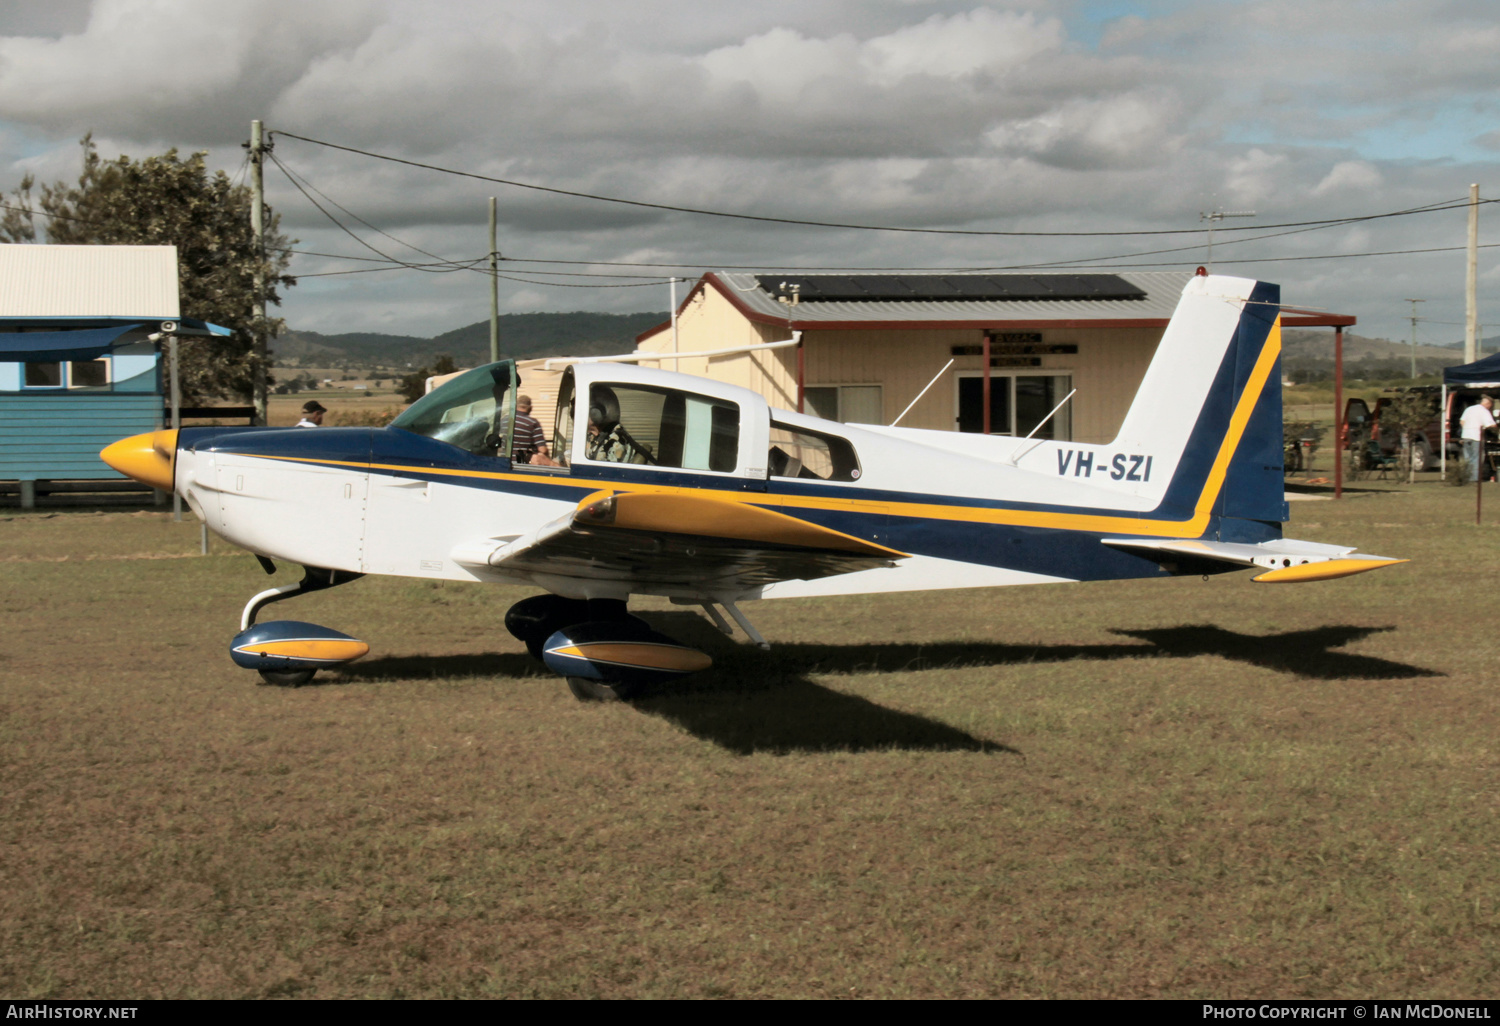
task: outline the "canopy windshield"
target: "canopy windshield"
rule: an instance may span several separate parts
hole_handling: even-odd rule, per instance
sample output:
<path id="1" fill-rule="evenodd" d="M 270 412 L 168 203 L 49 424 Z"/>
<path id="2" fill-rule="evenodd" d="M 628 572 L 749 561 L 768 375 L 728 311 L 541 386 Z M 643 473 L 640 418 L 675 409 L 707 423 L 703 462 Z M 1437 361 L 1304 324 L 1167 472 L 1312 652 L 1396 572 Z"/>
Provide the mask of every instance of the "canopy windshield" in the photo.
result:
<path id="1" fill-rule="evenodd" d="M 412 405 L 392 422 L 391 426 L 443 441 L 475 454 L 490 455 L 508 455 L 514 415 L 516 375 L 514 361 L 502 361 L 474 369 L 448 381 Z"/>

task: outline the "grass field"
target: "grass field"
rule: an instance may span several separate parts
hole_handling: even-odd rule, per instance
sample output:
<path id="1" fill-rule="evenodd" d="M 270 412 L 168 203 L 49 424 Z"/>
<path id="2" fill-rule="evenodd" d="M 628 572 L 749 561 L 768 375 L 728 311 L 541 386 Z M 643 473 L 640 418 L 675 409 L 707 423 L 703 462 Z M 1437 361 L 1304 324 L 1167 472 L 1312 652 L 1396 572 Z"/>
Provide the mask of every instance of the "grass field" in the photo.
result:
<path id="1" fill-rule="evenodd" d="M 715 655 L 715 670 L 631 705 L 580 705 L 503 630 L 503 612 L 523 591 L 374 578 L 280 606 L 276 615 L 315 620 L 370 640 L 371 656 L 302 690 L 262 687 L 226 655 L 244 600 L 269 583 L 252 558 L 221 543 L 199 558 L 197 526 L 159 513 L 37 513 L 0 518 L 0 992 L 10 997 L 1477 997 L 1495 994 L 1500 951 L 1500 707 L 1494 683 L 1500 638 L 1488 609 L 1500 536 L 1500 491 L 1485 492 L 1491 523 L 1474 526 L 1474 490 L 1429 484 L 1294 505 L 1290 534 L 1414 560 L 1373 575 L 1297 587 L 1253 585 L 1247 576 L 760 603 L 746 610 L 777 647 L 769 654 L 715 636 L 693 615 L 645 603 L 646 618 Z"/>

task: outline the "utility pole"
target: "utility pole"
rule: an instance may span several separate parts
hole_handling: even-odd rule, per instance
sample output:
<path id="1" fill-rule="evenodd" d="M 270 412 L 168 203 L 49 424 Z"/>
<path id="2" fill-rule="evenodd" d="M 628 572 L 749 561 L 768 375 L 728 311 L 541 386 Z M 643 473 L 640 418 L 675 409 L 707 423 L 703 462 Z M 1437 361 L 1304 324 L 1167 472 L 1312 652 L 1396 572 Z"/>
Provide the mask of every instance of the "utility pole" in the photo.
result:
<path id="1" fill-rule="evenodd" d="M 263 144 L 262 121 L 252 119 L 250 145 L 252 204 L 251 217 L 254 240 L 254 290 L 253 311 L 256 321 L 253 334 L 253 400 L 256 424 L 268 426 L 268 358 L 266 329 L 264 209 L 263 165 L 266 148 Z"/>
<path id="2" fill-rule="evenodd" d="M 1411 375 L 1414 385 L 1417 375 L 1416 363 L 1417 337 L 1417 313 L 1416 304 L 1426 300 L 1420 299 L 1408 299 L 1404 301 L 1412 303 L 1411 326 Z"/>
<path id="3" fill-rule="evenodd" d="M 498 293 L 497 206 L 496 197 L 489 197 L 489 258 L 490 280 L 490 362 L 499 362 Z"/>
<path id="4" fill-rule="evenodd" d="M 670 280 L 669 298 L 673 349 L 674 354 L 679 353 L 676 288 L 679 279 L 674 275 Z"/>
<path id="5" fill-rule="evenodd" d="M 1207 269 L 1211 271 L 1212 267 L 1213 223 L 1228 218 L 1240 218 L 1257 216 L 1255 211 L 1222 211 L 1200 212 L 1200 222 L 1206 221 L 1211 223 L 1208 232 L 1208 242 L 1206 262 Z"/>
<path id="6" fill-rule="evenodd" d="M 1471 363 L 1477 360 L 1477 264 L 1478 230 L 1479 184 L 1471 184 L 1468 227 L 1468 242 L 1466 308 L 1465 363 Z"/>

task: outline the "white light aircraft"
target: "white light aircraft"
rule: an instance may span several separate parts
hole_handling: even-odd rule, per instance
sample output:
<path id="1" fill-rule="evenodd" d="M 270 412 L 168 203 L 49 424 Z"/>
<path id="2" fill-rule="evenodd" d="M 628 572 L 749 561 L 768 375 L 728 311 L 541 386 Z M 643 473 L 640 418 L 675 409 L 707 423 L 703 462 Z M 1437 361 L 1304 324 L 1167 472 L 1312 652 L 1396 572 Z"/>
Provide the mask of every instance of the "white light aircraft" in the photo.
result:
<path id="1" fill-rule="evenodd" d="M 1256 568 L 1261 583 L 1332 579 L 1404 561 L 1284 537 L 1279 287 L 1246 279 L 1199 275 L 1187 286 L 1116 439 L 1104 444 L 843 424 L 771 408 L 758 393 L 703 378 L 615 363 L 575 363 L 562 377 L 552 444 L 557 466 L 517 464 L 508 453 L 519 381 L 511 360 L 476 368 L 443 384 L 383 428 L 194 428 L 137 435 L 105 448 L 102 459 L 128 476 L 180 494 L 214 532 L 257 555 L 269 573 L 277 560 L 303 566 L 302 582 L 260 592 L 246 605 L 230 656 L 272 682 L 293 684 L 368 652 L 366 643 L 315 623 L 255 620 L 264 605 L 373 574 L 528 585 L 543 592 L 511 607 L 505 625 L 583 698 L 618 698 L 711 665 L 708 656 L 657 633 L 626 611 L 631 596 L 652 595 L 702 607 L 723 632 L 733 632 L 721 609 L 758 645 L 769 647 L 739 607 L 747 599 L 1176 576 Z"/>

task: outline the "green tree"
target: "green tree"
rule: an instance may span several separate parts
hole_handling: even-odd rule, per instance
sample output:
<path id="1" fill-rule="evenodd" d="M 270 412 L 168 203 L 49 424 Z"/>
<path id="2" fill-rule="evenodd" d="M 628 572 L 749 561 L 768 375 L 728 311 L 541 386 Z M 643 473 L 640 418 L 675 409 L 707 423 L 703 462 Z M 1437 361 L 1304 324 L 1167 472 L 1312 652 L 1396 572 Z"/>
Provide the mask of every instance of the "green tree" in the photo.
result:
<path id="1" fill-rule="evenodd" d="M 1422 432 L 1435 418 L 1436 397 L 1419 392 L 1406 392 L 1393 399 L 1380 413 L 1380 424 L 1383 437 L 1388 437 L 1387 432 L 1399 439 L 1397 443 L 1402 467 L 1407 471 L 1408 483 L 1413 483 L 1415 470 L 1414 447 L 1425 442 L 1419 441 Z"/>
<path id="2" fill-rule="evenodd" d="M 234 185 L 223 171 L 209 175 L 202 151 L 182 159 L 175 148 L 162 155 L 136 160 L 123 155 L 112 161 L 101 160 L 90 134 L 82 137 L 83 168 L 75 186 L 63 181 L 40 187 L 40 195 L 33 200 L 34 178 L 26 175 L 0 215 L 0 239 L 14 243 L 36 242 L 35 215 L 45 215 L 47 241 L 58 244 L 134 245 L 176 245 L 178 254 L 180 302 L 183 314 L 234 329 L 231 338 L 183 338 L 180 347 L 182 389 L 189 405 L 209 399 L 251 399 L 255 362 L 253 335 L 261 326 L 256 313 L 255 279 L 258 268 L 264 275 L 267 303 L 279 302 L 280 290 L 296 284 L 286 273 L 293 243 L 279 232 L 279 216 L 266 209 L 266 257 L 258 258 L 251 227 L 251 194 L 248 187 Z M 268 319 L 262 327 L 273 337 L 284 325 L 280 319 Z"/>
<path id="3" fill-rule="evenodd" d="M 409 403 L 414 402 L 426 394 L 426 382 L 429 377 L 454 373 L 459 369 L 452 356 L 447 354 L 437 355 L 435 363 L 431 368 L 424 366 L 418 369 L 411 374 L 401 377 L 396 384 L 396 392 Z"/>

